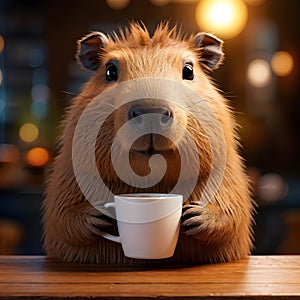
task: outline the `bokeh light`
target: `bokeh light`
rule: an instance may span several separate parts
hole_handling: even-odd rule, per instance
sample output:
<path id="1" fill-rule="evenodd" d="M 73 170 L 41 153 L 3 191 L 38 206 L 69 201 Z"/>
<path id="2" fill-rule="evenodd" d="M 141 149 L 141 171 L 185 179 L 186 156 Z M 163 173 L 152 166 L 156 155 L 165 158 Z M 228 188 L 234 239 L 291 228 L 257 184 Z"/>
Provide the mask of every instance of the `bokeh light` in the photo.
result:
<path id="1" fill-rule="evenodd" d="M 40 167 L 45 166 L 49 161 L 49 157 L 50 159 L 49 153 L 45 148 L 39 147 L 34 147 L 27 152 L 26 158 L 28 163 L 32 166 L 36 167 Z"/>
<path id="2" fill-rule="evenodd" d="M 272 69 L 274 73 L 278 76 L 287 76 L 292 72 L 294 65 L 294 61 L 292 57 L 288 52 L 284 51 L 277 51 L 273 56 L 271 62 Z"/>
<path id="3" fill-rule="evenodd" d="M 50 96 L 50 91 L 48 85 L 44 84 L 37 84 L 32 86 L 31 95 L 32 99 L 36 100 L 43 99 L 48 100 Z"/>
<path id="4" fill-rule="evenodd" d="M 0 34 L 0 53 L 4 50 L 4 46 L 5 44 L 3 36 Z"/>
<path id="5" fill-rule="evenodd" d="M 257 190 L 258 194 L 262 201 L 266 203 L 271 203 L 276 202 L 283 198 L 287 195 L 288 191 L 288 186 L 281 176 L 278 174 L 273 173 L 269 173 L 262 176 L 261 177 L 258 183 L 258 186 Z"/>
<path id="6" fill-rule="evenodd" d="M 123 9 L 127 7 L 130 1 L 131 0 L 106 0 L 107 3 L 112 9 L 119 10 Z"/>
<path id="7" fill-rule="evenodd" d="M 271 81 L 272 77 L 271 69 L 269 63 L 266 61 L 262 59 L 255 59 L 248 65 L 247 74 L 248 81 L 255 87 L 260 88 L 267 86 Z"/>
<path id="8" fill-rule="evenodd" d="M 19 135 L 21 139 L 25 142 L 32 142 L 37 139 L 37 138 L 39 134 L 39 130 L 37 126 L 35 124 L 31 123 L 26 123 L 22 125 L 19 131 Z"/>
<path id="9" fill-rule="evenodd" d="M 247 6 L 245 4 L 242 0 L 204 0 L 199 2 L 196 8 L 196 20 L 199 26 L 202 31 L 206 31 L 214 33 L 222 38 L 227 39 L 232 38 L 238 35 L 244 28 L 247 22 L 248 14 Z"/>

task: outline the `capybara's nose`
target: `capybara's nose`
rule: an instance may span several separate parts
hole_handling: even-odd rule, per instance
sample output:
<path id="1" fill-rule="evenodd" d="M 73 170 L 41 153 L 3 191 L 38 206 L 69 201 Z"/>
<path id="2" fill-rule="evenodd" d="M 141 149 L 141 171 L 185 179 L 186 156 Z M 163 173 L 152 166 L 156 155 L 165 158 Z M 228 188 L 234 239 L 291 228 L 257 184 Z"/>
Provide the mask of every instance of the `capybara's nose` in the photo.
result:
<path id="1" fill-rule="evenodd" d="M 171 110 L 169 108 L 165 107 L 158 108 L 154 108 L 147 106 L 142 106 L 138 105 L 140 106 L 134 106 L 129 110 L 128 115 L 128 120 L 134 119 L 133 120 L 134 124 L 141 126 L 144 124 L 145 119 L 145 115 L 150 114 L 155 114 L 155 121 L 159 123 L 158 125 L 161 126 L 169 126 L 172 122 L 173 118 L 173 114 Z"/>

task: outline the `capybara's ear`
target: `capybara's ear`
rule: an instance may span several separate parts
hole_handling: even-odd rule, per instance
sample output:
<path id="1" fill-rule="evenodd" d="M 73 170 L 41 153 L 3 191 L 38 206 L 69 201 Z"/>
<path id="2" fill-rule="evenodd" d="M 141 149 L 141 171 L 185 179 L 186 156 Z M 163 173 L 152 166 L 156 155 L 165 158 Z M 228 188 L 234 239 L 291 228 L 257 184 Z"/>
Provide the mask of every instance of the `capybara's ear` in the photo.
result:
<path id="1" fill-rule="evenodd" d="M 194 38 L 194 46 L 199 54 L 199 62 L 207 67 L 212 70 L 216 69 L 222 61 L 223 57 L 223 53 L 222 48 L 223 41 L 214 36 L 215 35 L 204 33 L 198 33 Z"/>
<path id="2" fill-rule="evenodd" d="M 92 32 L 78 41 L 77 48 L 77 57 L 78 59 L 85 68 L 89 69 L 94 71 L 98 69 L 100 64 L 100 59 L 101 53 L 108 42 L 108 37 L 104 34 L 100 32 Z"/>

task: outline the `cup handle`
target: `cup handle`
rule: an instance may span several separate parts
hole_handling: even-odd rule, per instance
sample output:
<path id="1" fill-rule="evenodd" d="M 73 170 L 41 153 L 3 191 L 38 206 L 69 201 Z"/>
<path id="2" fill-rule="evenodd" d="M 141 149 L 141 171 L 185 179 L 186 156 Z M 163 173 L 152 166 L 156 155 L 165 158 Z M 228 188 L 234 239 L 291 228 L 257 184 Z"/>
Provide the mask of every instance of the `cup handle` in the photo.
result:
<path id="1" fill-rule="evenodd" d="M 119 243 L 121 243 L 121 238 L 120 236 L 116 236 L 106 233 L 100 233 L 101 236 L 106 239 Z M 107 208 L 111 207 L 115 209 L 115 203 L 113 202 L 109 202 L 104 204 L 104 207 Z"/>

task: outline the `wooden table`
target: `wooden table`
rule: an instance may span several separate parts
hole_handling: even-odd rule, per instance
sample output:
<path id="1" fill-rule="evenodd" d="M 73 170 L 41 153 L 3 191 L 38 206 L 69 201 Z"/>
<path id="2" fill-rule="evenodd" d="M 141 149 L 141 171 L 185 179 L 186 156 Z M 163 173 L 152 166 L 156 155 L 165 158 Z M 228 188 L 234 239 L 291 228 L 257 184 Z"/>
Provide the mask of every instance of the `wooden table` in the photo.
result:
<path id="1" fill-rule="evenodd" d="M 141 298 L 180 298 L 193 297 L 197 299 L 211 297 L 218 299 L 230 298 L 263 299 L 276 298 L 281 299 L 300 298 L 300 256 L 252 256 L 244 260 L 224 264 L 189 266 L 161 266 L 96 265 L 59 263 L 40 256 L 0 256 L 0 299 L 37 298 L 47 299 L 52 298 L 67 299 L 88 298 Z"/>

